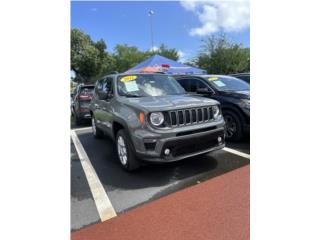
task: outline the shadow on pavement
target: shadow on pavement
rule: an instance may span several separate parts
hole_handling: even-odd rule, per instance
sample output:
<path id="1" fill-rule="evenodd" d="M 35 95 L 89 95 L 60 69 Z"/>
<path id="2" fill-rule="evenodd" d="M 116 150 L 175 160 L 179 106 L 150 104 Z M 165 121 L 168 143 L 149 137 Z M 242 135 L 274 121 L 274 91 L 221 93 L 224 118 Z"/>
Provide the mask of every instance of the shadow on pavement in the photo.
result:
<path id="1" fill-rule="evenodd" d="M 241 161 L 239 156 L 233 155 L 223 151 L 214 152 L 209 155 L 199 156 L 172 163 L 158 164 L 149 164 L 131 173 L 127 172 L 121 168 L 116 152 L 116 148 L 112 140 L 106 138 L 97 140 L 93 138 L 92 133 L 85 133 L 83 134 L 79 134 L 79 138 L 83 145 L 97 173 L 102 184 L 106 186 L 109 192 L 115 189 L 137 189 L 163 186 L 206 173 L 214 171 L 214 175 L 219 175 L 249 163 L 249 160 L 241 159 Z"/>

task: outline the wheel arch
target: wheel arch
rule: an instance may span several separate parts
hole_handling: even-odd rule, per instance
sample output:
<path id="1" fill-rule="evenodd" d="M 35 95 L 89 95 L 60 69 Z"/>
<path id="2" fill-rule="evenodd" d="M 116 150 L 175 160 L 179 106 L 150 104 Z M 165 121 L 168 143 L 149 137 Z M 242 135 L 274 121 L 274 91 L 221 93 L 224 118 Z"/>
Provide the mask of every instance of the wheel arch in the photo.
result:
<path id="1" fill-rule="evenodd" d="M 113 121 L 112 126 L 112 131 L 113 137 L 115 140 L 118 131 L 121 129 L 122 129 L 126 130 L 125 125 L 124 127 L 123 123 L 121 123 L 118 121 Z"/>
<path id="2" fill-rule="evenodd" d="M 246 122 L 247 122 L 246 118 L 244 114 L 241 109 L 237 106 L 232 104 L 228 104 L 224 105 L 221 105 L 222 112 L 222 116 L 224 111 L 231 111 L 238 115 L 240 117 L 241 121 Z"/>

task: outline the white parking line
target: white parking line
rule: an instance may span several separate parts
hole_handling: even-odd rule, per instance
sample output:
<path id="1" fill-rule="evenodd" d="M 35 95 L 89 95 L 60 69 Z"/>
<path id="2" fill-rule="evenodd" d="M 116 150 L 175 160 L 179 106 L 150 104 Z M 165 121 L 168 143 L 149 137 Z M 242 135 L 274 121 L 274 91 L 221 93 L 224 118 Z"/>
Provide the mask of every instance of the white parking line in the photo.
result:
<path id="1" fill-rule="evenodd" d="M 91 163 L 78 137 L 75 130 L 71 130 L 71 136 L 77 152 L 82 166 L 86 176 L 88 183 L 96 205 L 97 210 L 99 214 L 101 221 L 105 221 L 116 216 L 117 215 L 104 189 Z"/>
<path id="2" fill-rule="evenodd" d="M 222 150 L 226 151 L 231 153 L 245 158 L 250 159 L 250 155 L 236 150 L 230 148 L 224 147 Z"/>
<path id="3" fill-rule="evenodd" d="M 77 131 L 86 130 L 92 129 L 91 125 L 90 127 L 88 127 L 76 128 L 73 130 Z"/>

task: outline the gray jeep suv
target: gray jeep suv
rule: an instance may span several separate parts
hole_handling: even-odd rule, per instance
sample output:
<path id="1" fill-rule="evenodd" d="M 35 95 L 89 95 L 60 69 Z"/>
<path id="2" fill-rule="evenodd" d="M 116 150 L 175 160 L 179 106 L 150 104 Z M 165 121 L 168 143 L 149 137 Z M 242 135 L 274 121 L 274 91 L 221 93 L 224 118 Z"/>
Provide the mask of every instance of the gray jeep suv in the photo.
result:
<path id="1" fill-rule="evenodd" d="M 106 76 L 96 82 L 94 93 L 90 106 L 90 113 L 92 117 L 92 127 L 94 136 L 98 138 L 104 135 L 111 137 L 116 143 L 118 156 L 122 167 L 129 171 L 138 168 L 140 164 L 139 159 L 151 162 L 170 162 L 224 148 L 224 132 L 225 124 L 221 113 L 220 104 L 214 100 L 197 96 L 188 95 L 172 76 L 163 74 L 115 74 Z"/>

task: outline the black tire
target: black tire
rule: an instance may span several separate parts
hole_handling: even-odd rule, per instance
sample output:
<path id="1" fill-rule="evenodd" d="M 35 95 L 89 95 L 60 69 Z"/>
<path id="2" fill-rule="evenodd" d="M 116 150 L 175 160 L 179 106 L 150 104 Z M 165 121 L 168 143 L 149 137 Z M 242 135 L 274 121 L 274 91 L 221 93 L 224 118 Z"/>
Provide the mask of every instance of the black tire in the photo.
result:
<path id="1" fill-rule="evenodd" d="M 97 124 L 96 126 L 96 121 L 93 115 L 91 119 L 92 131 L 95 138 L 102 138 L 104 134 L 102 130 L 98 128 Z"/>
<path id="2" fill-rule="evenodd" d="M 225 120 L 226 124 L 226 140 L 234 141 L 238 141 L 242 139 L 243 137 L 243 126 L 241 122 L 241 118 L 240 117 L 236 112 L 228 110 L 224 110 L 226 111 L 223 111 L 223 116 Z"/>
<path id="3" fill-rule="evenodd" d="M 118 158 L 121 165 L 126 171 L 130 171 L 129 172 L 139 168 L 140 166 L 140 162 L 137 158 L 135 154 L 134 148 L 132 143 L 127 133 L 122 129 L 121 129 L 117 132 L 116 137 L 116 145 Z M 123 139 L 126 150 L 126 154 L 127 158 L 126 162 L 121 161 L 119 146 L 118 141 L 120 137 Z"/>
<path id="4" fill-rule="evenodd" d="M 76 126 L 77 126 L 81 125 L 82 121 L 81 120 L 77 115 L 75 112 L 74 116 L 75 118 L 75 122 Z"/>

